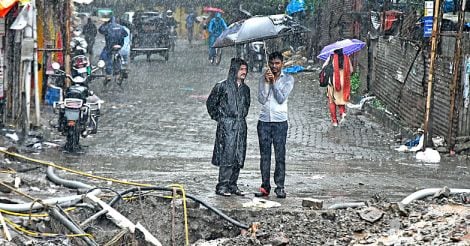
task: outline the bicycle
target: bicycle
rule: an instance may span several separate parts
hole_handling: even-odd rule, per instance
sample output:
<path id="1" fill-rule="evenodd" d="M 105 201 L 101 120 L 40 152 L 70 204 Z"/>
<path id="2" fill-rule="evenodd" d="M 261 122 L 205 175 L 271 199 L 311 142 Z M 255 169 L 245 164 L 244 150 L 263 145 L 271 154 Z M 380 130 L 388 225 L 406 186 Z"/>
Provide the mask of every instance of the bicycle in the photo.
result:
<path id="1" fill-rule="evenodd" d="M 109 82 L 111 82 L 116 83 L 122 90 L 122 84 L 125 79 L 127 79 L 128 75 L 127 72 L 127 68 L 123 68 L 123 59 L 119 52 L 122 46 L 118 45 L 114 45 L 111 50 L 111 54 L 112 58 L 111 60 L 112 72 L 112 78 L 110 79 L 107 77 L 105 80 L 104 85 L 105 89 L 107 87 Z"/>

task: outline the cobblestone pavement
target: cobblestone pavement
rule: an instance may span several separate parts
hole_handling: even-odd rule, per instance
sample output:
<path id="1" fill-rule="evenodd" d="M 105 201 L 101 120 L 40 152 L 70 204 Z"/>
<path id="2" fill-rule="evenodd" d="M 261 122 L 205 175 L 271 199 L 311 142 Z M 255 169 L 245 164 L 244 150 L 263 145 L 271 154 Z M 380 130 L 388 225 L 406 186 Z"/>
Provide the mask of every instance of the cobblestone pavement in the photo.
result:
<path id="1" fill-rule="evenodd" d="M 116 85 L 104 93 L 100 83 L 95 82 L 92 86 L 96 93 L 105 100 L 98 134 L 81 141 L 87 147 L 85 153 L 77 157 L 52 150 L 46 156 L 56 162 L 101 175 L 162 185 L 181 183 L 187 187 L 188 192 L 198 195 L 221 207 L 236 206 L 251 199 L 253 194 L 242 198 L 221 198 L 214 194 L 218 169 L 210 164 L 216 125 L 208 116 L 205 106 L 205 100 L 213 85 L 226 77 L 233 49 L 225 48 L 221 66 L 211 66 L 207 60 L 207 46 L 201 43 L 190 49 L 185 41 L 181 41 L 167 63 L 155 54 L 149 63 L 144 56 L 137 57 L 131 66 L 130 79 L 125 83 L 123 92 Z M 327 204 L 345 201 L 365 200 L 378 192 L 383 192 L 393 200 L 399 200 L 417 189 L 435 187 L 467 188 L 470 183 L 469 163 L 465 161 L 446 160 L 438 164 L 424 164 L 415 162 L 413 154 L 399 153 L 394 150 L 394 132 L 383 127 L 370 116 L 360 111 L 349 110 L 346 123 L 336 129 L 332 127 L 329 120 L 324 89 L 317 86 L 317 73 L 297 74 L 295 87 L 289 99 L 289 120 L 286 189 L 289 195 L 285 201 L 272 198 L 286 206 L 299 206 L 301 197 L 313 197 L 325 200 Z M 252 104 L 248 118 L 248 150 L 246 164 L 240 175 L 239 185 L 242 190 L 254 192 L 260 184 L 259 163 L 259 153 L 256 129 L 257 118 L 260 108 L 257 99 L 257 79 L 260 73 L 250 73 L 246 81 L 251 89 Z M 64 139 L 55 134 L 54 139 Z"/>

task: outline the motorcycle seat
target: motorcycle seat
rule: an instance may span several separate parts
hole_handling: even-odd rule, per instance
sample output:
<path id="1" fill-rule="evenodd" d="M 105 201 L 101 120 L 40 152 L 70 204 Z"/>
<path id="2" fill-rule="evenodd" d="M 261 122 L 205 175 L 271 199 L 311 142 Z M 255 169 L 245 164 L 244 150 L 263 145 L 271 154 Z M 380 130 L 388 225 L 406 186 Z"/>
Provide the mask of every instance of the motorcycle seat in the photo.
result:
<path id="1" fill-rule="evenodd" d="M 112 50 L 115 51 L 119 51 L 120 50 L 122 46 L 120 45 L 116 45 L 118 44 L 114 45 L 113 44 Z"/>

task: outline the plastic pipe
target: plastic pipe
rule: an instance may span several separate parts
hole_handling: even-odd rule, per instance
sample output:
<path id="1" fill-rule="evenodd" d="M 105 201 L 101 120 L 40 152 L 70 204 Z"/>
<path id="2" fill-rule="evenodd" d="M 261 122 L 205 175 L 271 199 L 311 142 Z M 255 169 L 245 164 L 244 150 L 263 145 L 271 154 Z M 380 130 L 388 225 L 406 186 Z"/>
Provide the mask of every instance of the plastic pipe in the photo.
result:
<path id="1" fill-rule="evenodd" d="M 67 229 L 76 234 L 85 234 L 85 233 L 82 229 L 77 226 L 59 211 L 59 209 L 55 207 L 54 207 L 50 209 L 50 215 L 54 218 L 56 219 L 64 225 Z M 80 238 L 85 241 L 87 245 L 92 246 L 98 246 L 98 244 L 93 240 L 85 236 L 85 237 Z"/>
<path id="2" fill-rule="evenodd" d="M 328 209 L 340 209 L 353 208 L 365 206 L 367 205 L 363 202 L 353 202 L 351 203 L 342 203 L 334 204 L 328 207 Z"/>
<path id="3" fill-rule="evenodd" d="M 433 195 L 439 191 L 443 189 L 441 188 L 426 188 L 428 189 L 423 189 L 415 192 L 409 195 L 400 202 L 405 205 L 406 205 L 410 203 L 415 200 L 421 199 L 428 196 Z M 450 194 L 463 193 L 470 193 L 470 189 L 450 189 Z"/>
<path id="4" fill-rule="evenodd" d="M 93 188 L 94 187 L 87 184 L 81 182 L 69 180 L 64 179 L 58 176 L 54 173 L 54 168 L 50 166 L 47 167 L 46 175 L 49 180 L 56 184 L 63 185 L 64 187 L 76 189 L 88 189 L 88 190 Z"/>
<path id="5" fill-rule="evenodd" d="M 69 188 L 73 188 L 77 189 L 79 188 L 90 189 L 94 187 L 77 181 L 66 180 L 59 177 L 54 173 L 54 167 L 48 167 L 46 172 L 47 176 L 50 180 L 56 184 L 62 185 Z M 0 203 L 0 209 L 1 209 L 13 212 L 23 212 L 43 208 L 43 205 L 37 202 L 31 203 L 13 204 Z M 82 200 L 83 195 L 72 195 L 72 196 L 53 198 L 42 200 L 42 203 L 49 205 L 60 204 L 61 207 L 68 207 L 73 205 L 77 203 Z M 102 190 L 96 189 L 90 192 L 96 196 L 100 194 Z"/>

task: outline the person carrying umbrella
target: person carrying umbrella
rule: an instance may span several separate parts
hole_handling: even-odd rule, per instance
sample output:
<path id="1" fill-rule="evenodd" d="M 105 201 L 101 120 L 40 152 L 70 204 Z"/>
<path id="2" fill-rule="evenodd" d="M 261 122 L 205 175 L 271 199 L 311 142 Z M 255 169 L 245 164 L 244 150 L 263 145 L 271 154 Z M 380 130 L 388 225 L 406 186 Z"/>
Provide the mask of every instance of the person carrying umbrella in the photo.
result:
<path id="1" fill-rule="evenodd" d="M 243 168 L 246 154 L 247 142 L 247 130 L 246 117 L 248 113 L 250 105 L 250 88 L 244 83 L 247 73 L 247 64 L 242 58 L 232 58 L 228 76 L 226 80 L 221 81 L 214 86 L 206 102 L 207 110 L 211 118 L 217 122 L 216 136 L 212 159 L 212 164 L 219 167 L 218 183 L 215 191 L 217 195 L 226 196 L 233 194 L 240 196 L 244 195 L 237 185 L 240 169 Z"/>
<path id="2" fill-rule="evenodd" d="M 338 106 L 340 113 L 341 119 L 339 122 L 340 124 L 344 122 L 346 115 L 346 109 L 345 105 L 349 102 L 351 85 L 350 78 L 353 68 L 348 55 L 343 54 L 343 48 L 334 50 L 332 55 L 330 55 L 323 65 L 323 67 L 328 66 L 328 65 L 333 66 L 333 75 L 331 78 L 327 87 L 327 94 L 331 120 L 334 127 L 338 126 L 338 123 L 336 109 Z"/>
<path id="3" fill-rule="evenodd" d="M 226 29 L 227 29 L 227 25 L 225 21 L 222 17 L 221 13 L 217 12 L 214 16 L 210 21 L 208 25 L 209 39 L 209 60 L 215 59 L 216 54 L 216 50 L 212 47 L 216 40 L 219 35 Z"/>
<path id="4" fill-rule="evenodd" d="M 279 52 L 273 52 L 268 56 L 269 67 L 259 81 L 258 100 L 262 105 L 257 126 L 260 154 L 260 168 L 262 179 L 262 184 L 255 196 L 269 196 L 271 188 L 270 181 L 271 157 L 272 147 L 274 148 L 275 158 L 275 162 L 274 181 L 276 185 L 275 191 L 277 198 L 286 198 L 286 194 L 284 185 L 286 168 L 285 163 L 287 131 L 288 131 L 288 97 L 294 86 L 294 78 L 290 75 L 286 74 L 282 71 L 283 63 L 283 55 Z"/>

